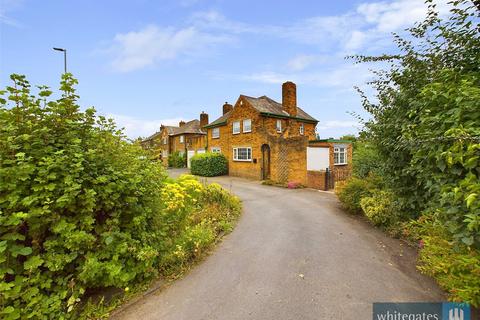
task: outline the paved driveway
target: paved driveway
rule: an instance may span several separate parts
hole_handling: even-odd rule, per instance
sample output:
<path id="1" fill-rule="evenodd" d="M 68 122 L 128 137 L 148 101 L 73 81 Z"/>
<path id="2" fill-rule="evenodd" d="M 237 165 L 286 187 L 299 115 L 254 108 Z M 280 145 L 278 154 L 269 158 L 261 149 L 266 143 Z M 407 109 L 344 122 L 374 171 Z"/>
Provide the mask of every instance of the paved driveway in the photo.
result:
<path id="1" fill-rule="evenodd" d="M 264 186 L 257 182 L 227 177 L 208 179 L 218 182 L 241 198 L 243 202 L 244 212 L 235 230 L 215 249 L 214 253 L 183 278 L 164 290 L 150 294 L 115 315 L 115 319 L 154 319 L 171 320 L 220 319 L 270 319 L 274 320 L 291 319 L 371 319 L 372 302 L 385 301 L 439 301 L 446 298 L 431 280 L 420 275 L 415 269 L 415 252 L 397 240 L 388 238 L 359 218 L 350 216 L 342 211 L 334 194 L 305 189 L 291 190 L 269 186 Z"/>

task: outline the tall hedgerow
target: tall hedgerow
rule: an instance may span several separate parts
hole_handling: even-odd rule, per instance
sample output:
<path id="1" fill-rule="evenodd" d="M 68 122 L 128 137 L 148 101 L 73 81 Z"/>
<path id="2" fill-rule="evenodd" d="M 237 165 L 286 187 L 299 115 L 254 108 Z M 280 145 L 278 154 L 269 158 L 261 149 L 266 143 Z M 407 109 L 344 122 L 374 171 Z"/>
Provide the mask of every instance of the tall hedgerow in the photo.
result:
<path id="1" fill-rule="evenodd" d="M 433 0 L 427 0 L 428 12 L 425 20 L 408 29 L 409 35 L 406 39 L 395 34 L 395 41 L 399 53 L 374 57 L 356 56 L 358 62 L 381 62 L 389 64 L 390 68 L 376 73 L 377 77 L 372 83 L 376 93 L 375 102 L 364 97 L 364 108 L 373 116 L 366 124 L 363 136 L 368 138 L 368 152 L 357 153 L 357 161 L 361 164 L 355 174 L 362 176 L 367 172 L 375 172 L 381 176 L 385 189 L 395 197 L 394 206 L 383 206 L 395 215 L 395 219 L 383 219 L 382 205 L 373 209 L 372 203 L 363 202 L 373 216 L 382 218 L 375 221 L 382 224 L 391 221 L 417 221 L 425 244 L 421 254 L 422 271 L 436 277 L 441 285 L 448 290 L 453 300 L 464 300 L 480 306 L 480 289 L 478 285 L 479 269 L 480 233 L 480 8 L 478 2 L 465 0 L 451 1 L 450 15 L 444 17 L 440 16 Z M 376 164 L 361 158 L 373 154 L 382 170 L 375 170 Z M 454 263 L 452 259 L 444 260 L 448 255 L 464 261 Z"/>
<path id="2" fill-rule="evenodd" d="M 1 92 L 0 109 L 0 279 L 0 319 L 31 318 L 61 318 L 74 309 L 87 288 L 114 286 L 120 287 L 134 280 L 138 280 L 155 273 L 156 258 L 161 252 L 164 226 L 153 213 L 163 207 L 158 194 L 166 176 L 160 166 L 148 160 L 139 146 L 128 142 L 112 121 L 96 115 L 94 109 L 80 110 L 74 88 L 76 80 L 66 73 L 61 82 L 62 96 L 54 101 L 50 99 L 52 92 L 46 87 L 40 87 L 35 95 L 24 76 L 11 75 L 13 84 Z"/>

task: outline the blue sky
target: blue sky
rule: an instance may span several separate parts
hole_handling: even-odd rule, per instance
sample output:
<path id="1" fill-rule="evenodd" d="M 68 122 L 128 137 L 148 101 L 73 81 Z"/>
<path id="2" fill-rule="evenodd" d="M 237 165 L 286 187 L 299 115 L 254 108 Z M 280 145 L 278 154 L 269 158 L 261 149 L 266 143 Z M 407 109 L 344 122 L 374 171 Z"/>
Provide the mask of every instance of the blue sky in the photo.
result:
<path id="1" fill-rule="evenodd" d="M 297 83 L 298 104 L 319 120 L 318 133 L 324 138 L 357 132 L 359 125 L 349 112 L 364 114 L 359 96 L 352 87 L 366 88 L 365 82 L 372 77 L 368 65 L 355 65 L 344 57 L 351 54 L 374 54 L 392 52 L 391 32 L 399 32 L 424 16 L 425 6 L 422 0 L 364 1 L 270 1 L 194 0 L 164 1 L 137 0 L 133 1 L 66 1 L 0 0 L 0 86 L 5 87 L 10 73 L 26 74 L 32 84 L 45 84 L 57 89 L 60 75 L 63 71 L 63 55 L 51 49 L 55 46 L 68 48 L 68 69 L 79 81 L 78 91 L 82 107 L 93 106 L 102 114 L 114 117 L 130 137 L 147 136 L 157 130 L 161 123 L 174 125 L 181 119 L 189 120 L 197 117 L 201 110 L 209 113 L 211 122 L 220 115 L 222 104 L 226 101 L 234 103 L 240 94 L 255 96 L 267 95 L 277 101 L 281 101 L 281 83 L 290 79 Z"/>

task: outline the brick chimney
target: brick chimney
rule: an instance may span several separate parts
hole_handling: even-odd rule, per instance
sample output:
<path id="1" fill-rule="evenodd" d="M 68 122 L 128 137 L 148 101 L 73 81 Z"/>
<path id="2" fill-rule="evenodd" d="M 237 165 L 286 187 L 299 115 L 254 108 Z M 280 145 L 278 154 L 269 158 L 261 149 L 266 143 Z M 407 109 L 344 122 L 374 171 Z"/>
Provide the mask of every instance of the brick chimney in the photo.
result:
<path id="1" fill-rule="evenodd" d="M 183 127 L 181 126 L 185 125 L 185 123 L 183 120 L 179 122 L 179 127 Z"/>
<path id="2" fill-rule="evenodd" d="M 200 115 L 200 128 L 202 128 L 207 125 L 208 125 L 209 121 L 209 117 L 208 114 L 202 111 L 202 113 Z"/>
<path id="3" fill-rule="evenodd" d="M 286 112 L 288 112 L 290 116 L 296 116 L 297 114 L 297 106 L 296 87 L 295 83 L 291 82 L 292 81 L 288 81 L 282 84 L 282 104 Z"/>
<path id="4" fill-rule="evenodd" d="M 223 115 L 224 115 L 233 109 L 233 106 L 227 102 L 225 102 L 223 106 Z"/>

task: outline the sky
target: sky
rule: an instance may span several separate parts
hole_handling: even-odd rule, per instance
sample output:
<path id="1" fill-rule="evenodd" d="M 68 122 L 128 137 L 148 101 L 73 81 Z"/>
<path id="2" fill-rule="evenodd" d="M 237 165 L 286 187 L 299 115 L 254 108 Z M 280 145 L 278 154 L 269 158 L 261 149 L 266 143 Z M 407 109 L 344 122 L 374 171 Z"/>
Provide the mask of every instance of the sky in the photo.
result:
<path id="1" fill-rule="evenodd" d="M 181 120 L 197 119 L 202 111 L 207 112 L 211 122 L 220 116 L 223 102 L 235 103 L 239 95 L 259 96 L 266 95 L 281 102 L 281 83 L 293 80 L 297 85 L 297 104 L 318 120 L 317 131 L 321 138 L 337 137 L 358 132 L 361 126 L 351 112 L 368 117 L 362 108 L 360 96 L 353 87 L 357 86 L 368 91 L 367 81 L 371 79 L 373 65 L 355 64 L 345 56 L 357 54 L 371 55 L 394 52 L 392 32 L 402 33 L 404 29 L 425 16 L 426 7 L 422 0 L 369 1 L 365 0 L 320 1 L 228 0 L 198 0 L 156 1 L 150 0 L 122 1 L 102 0 L 66 1 L 0 0 L 0 87 L 8 86 L 10 73 L 25 74 L 32 85 L 47 85 L 58 90 L 60 77 L 63 71 L 63 55 L 51 47 L 67 48 L 68 70 L 79 80 L 78 91 L 82 108 L 94 106 L 100 114 L 114 118 L 130 138 L 149 136 L 159 129 L 160 124 L 175 125 Z"/>

